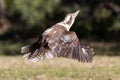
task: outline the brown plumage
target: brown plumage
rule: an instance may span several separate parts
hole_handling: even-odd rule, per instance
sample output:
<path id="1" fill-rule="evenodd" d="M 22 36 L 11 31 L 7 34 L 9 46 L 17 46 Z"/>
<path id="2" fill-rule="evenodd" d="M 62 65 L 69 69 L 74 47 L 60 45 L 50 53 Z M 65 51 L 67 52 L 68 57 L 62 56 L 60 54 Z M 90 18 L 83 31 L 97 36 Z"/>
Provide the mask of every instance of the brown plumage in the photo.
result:
<path id="1" fill-rule="evenodd" d="M 39 40 L 32 44 L 33 45 L 23 47 L 21 48 L 21 52 L 26 54 L 23 56 L 25 57 L 29 60 L 37 62 L 38 58 L 43 59 L 47 57 L 48 58 L 53 58 L 54 56 L 59 57 L 63 57 L 67 58 L 78 59 L 78 61 L 85 62 L 91 62 L 93 57 L 93 54 L 94 52 L 92 48 L 84 46 L 81 45 L 79 40 L 75 32 L 71 31 L 69 31 L 69 30 L 73 24 L 75 19 L 79 12 L 78 10 L 77 12 L 73 13 L 67 15 L 64 20 L 54 25 L 50 28 L 49 28 L 43 32 L 42 37 L 39 37 Z"/>

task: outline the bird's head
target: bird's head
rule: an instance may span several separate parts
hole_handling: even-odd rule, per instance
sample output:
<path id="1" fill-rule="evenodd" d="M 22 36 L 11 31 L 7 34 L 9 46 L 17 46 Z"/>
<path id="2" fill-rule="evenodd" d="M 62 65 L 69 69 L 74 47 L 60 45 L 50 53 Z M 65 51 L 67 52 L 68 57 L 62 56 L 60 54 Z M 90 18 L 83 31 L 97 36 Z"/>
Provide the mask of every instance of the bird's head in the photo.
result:
<path id="1" fill-rule="evenodd" d="M 68 31 L 69 31 L 69 30 L 73 24 L 77 15 L 78 15 L 79 11 L 79 10 L 73 13 L 70 13 L 66 16 L 62 22 L 59 23 L 62 24 L 63 24 Z"/>

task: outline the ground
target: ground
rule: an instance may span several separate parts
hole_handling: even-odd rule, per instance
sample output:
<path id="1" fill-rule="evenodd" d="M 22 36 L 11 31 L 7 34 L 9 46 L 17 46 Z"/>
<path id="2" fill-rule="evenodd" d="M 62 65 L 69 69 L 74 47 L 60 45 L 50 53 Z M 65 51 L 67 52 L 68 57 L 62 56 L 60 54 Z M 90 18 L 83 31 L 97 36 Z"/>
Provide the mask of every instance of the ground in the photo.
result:
<path id="1" fill-rule="evenodd" d="M 81 63 L 76 60 L 67 59 L 61 58 L 48 59 L 41 61 L 35 62 L 37 63 L 32 63 L 24 60 L 22 56 L 0 56 L 0 80 L 120 80 L 120 56 L 95 56 L 93 62 L 91 63 Z"/>

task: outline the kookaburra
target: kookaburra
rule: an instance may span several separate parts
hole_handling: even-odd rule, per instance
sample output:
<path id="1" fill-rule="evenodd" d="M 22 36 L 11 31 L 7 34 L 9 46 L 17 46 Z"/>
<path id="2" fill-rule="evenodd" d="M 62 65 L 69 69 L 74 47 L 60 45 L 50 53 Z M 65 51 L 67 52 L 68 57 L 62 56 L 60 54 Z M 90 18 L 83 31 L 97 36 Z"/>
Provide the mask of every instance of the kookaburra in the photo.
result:
<path id="1" fill-rule="evenodd" d="M 93 57 L 93 53 L 94 53 L 93 49 L 88 46 L 83 46 L 81 45 L 77 36 L 75 32 L 71 31 L 69 31 L 75 20 L 75 19 L 79 12 L 79 10 L 73 13 L 68 14 L 62 21 L 57 23 L 51 27 L 45 30 L 42 35 L 43 36 L 39 37 L 38 41 L 37 41 L 31 45 L 25 46 L 21 48 L 21 53 L 25 53 L 24 57 L 31 61 L 32 61 L 36 62 L 39 58 L 42 59 L 46 58 L 61 57 L 76 59 L 81 62 L 91 62 Z"/>

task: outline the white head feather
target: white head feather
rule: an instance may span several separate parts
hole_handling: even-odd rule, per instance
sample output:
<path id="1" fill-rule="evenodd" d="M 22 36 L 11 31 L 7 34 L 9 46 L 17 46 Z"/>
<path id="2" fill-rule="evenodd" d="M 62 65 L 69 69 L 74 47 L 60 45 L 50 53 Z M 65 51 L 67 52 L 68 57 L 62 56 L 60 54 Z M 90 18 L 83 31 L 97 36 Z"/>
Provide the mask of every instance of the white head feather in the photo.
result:
<path id="1" fill-rule="evenodd" d="M 75 20 L 75 19 L 79 12 L 79 10 L 73 13 L 68 14 L 63 21 L 62 21 L 57 24 L 64 26 L 67 30 L 68 31 L 69 31 Z"/>

